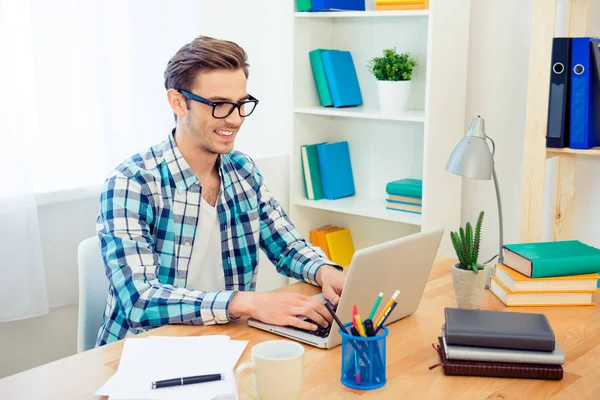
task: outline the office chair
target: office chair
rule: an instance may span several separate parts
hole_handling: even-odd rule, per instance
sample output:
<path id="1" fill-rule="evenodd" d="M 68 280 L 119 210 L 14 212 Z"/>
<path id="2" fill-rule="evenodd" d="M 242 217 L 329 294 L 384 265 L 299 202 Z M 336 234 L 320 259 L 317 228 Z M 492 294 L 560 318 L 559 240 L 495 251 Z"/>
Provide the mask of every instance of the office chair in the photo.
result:
<path id="1" fill-rule="evenodd" d="M 79 292 L 78 325 L 77 348 L 78 353 L 94 348 L 98 332 L 101 325 L 108 292 L 109 283 L 105 273 L 105 267 L 100 250 L 100 240 L 96 237 L 92 237 L 82 241 L 78 247 Z"/>

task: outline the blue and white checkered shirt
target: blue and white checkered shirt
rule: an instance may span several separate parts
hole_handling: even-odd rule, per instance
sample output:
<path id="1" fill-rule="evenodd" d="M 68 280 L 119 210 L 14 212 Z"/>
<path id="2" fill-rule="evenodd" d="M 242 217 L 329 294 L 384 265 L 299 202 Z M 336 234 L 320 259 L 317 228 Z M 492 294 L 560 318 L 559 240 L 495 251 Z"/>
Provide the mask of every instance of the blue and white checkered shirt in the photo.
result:
<path id="1" fill-rule="evenodd" d="M 221 228 L 221 249 L 226 291 L 210 292 L 186 289 L 187 274 L 198 224 L 202 188 L 197 178 L 182 156 L 171 133 L 166 141 L 151 148 L 145 153 L 135 155 L 118 166 L 106 179 L 101 196 L 101 205 L 97 223 L 97 229 L 110 286 L 102 325 L 98 334 L 97 345 L 103 345 L 149 329 L 167 324 L 183 324 L 202 325 L 225 323 L 232 319 L 227 311 L 235 291 L 250 291 L 255 289 L 259 246 L 282 274 L 317 285 L 316 278 L 317 269 L 326 264 L 334 264 L 326 258 L 320 249 L 312 246 L 299 236 L 279 203 L 272 197 L 253 161 L 246 155 L 237 151 L 219 156 L 219 170 L 221 189 L 216 205 Z"/>

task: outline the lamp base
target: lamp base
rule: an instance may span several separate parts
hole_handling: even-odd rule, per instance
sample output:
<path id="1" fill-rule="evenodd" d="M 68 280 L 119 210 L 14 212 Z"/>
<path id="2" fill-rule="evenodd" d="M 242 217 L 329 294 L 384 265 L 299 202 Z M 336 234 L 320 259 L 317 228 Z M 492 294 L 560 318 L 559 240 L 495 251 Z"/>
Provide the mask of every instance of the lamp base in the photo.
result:
<path id="1" fill-rule="evenodd" d="M 486 280 L 485 289 L 489 289 L 490 285 L 491 277 L 494 275 L 495 271 L 495 263 L 494 266 L 489 266 L 491 267 L 486 268 L 487 272 Z"/>

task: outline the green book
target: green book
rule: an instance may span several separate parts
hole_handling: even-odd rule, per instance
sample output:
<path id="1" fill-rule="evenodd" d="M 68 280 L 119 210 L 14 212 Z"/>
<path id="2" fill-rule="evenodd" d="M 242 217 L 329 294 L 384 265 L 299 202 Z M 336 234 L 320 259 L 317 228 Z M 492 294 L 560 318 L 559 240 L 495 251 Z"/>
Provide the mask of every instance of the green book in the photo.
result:
<path id="1" fill-rule="evenodd" d="M 577 275 L 582 274 L 595 273 L 600 271 L 600 250 L 576 240 L 567 241 L 542 242 L 504 245 L 504 264 L 530 278 Z"/>
<path id="2" fill-rule="evenodd" d="M 297 10 L 299 12 L 313 11 L 312 10 L 312 0 L 296 0 Z"/>
<path id="3" fill-rule="evenodd" d="M 311 145 L 305 145 L 301 146 L 301 156 L 305 187 L 306 197 L 311 200 L 321 200 L 324 196 L 322 186 L 322 182 L 317 149 L 317 144 L 313 144 Z"/>
<path id="4" fill-rule="evenodd" d="M 333 102 L 327 80 L 321 57 L 321 53 L 328 50 L 322 49 L 316 49 L 308 53 L 314 78 L 320 100 L 321 106 L 333 106 Z"/>
<path id="5" fill-rule="evenodd" d="M 387 183 L 386 187 L 386 191 L 388 195 L 403 196 L 407 196 L 411 197 L 422 198 L 422 180 L 418 179 L 404 179 L 400 180 L 394 181 Z"/>

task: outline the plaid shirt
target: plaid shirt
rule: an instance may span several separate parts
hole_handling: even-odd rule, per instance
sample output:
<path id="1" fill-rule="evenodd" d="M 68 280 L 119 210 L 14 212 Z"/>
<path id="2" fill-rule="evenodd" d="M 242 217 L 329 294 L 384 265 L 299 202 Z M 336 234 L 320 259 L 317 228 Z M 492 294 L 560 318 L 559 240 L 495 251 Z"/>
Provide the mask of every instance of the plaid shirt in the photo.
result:
<path id="1" fill-rule="evenodd" d="M 97 221 L 97 229 L 110 286 L 102 324 L 98 334 L 97 345 L 103 345 L 149 329 L 167 324 L 183 324 L 202 325 L 225 323 L 231 320 L 228 310 L 232 296 L 238 291 L 250 291 L 255 289 L 259 246 L 282 274 L 317 285 L 316 274 L 321 265 L 332 264 L 319 249 L 312 246 L 300 237 L 278 202 L 272 197 L 254 163 L 247 155 L 237 151 L 219 156 L 219 170 L 221 189 L 216 205 L 221 228 L 221 249 L 226 291 L 208 292 L 186 289 L 186 279 L 198 223 L 202 188 L 196 176 L 182 156 L 171 133 L 166 141 L 149 149 L 146 153 L 136 155 L 119 165 L 106 179 L 101 196 L 100 212 Z"/>

